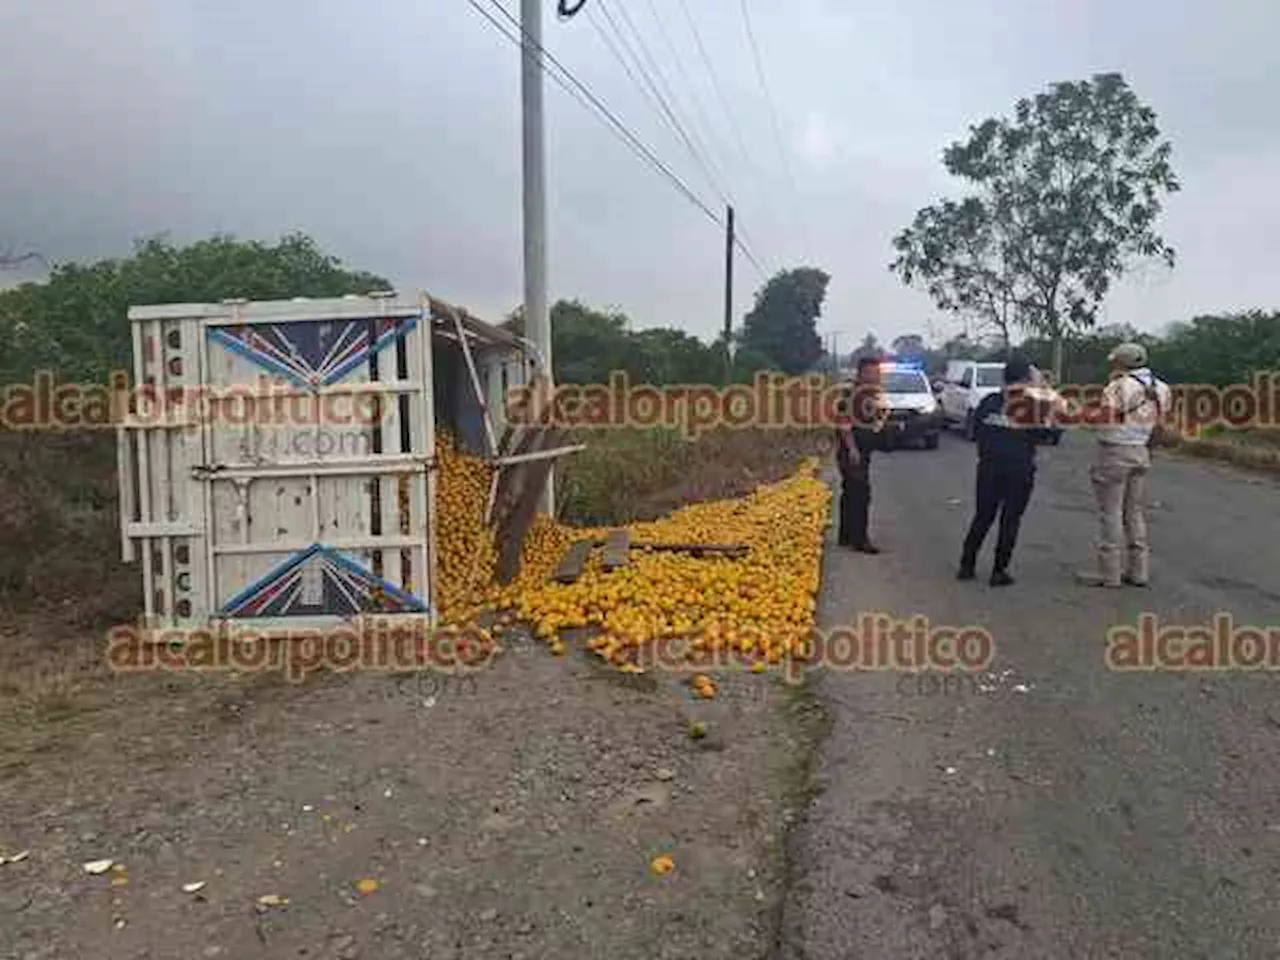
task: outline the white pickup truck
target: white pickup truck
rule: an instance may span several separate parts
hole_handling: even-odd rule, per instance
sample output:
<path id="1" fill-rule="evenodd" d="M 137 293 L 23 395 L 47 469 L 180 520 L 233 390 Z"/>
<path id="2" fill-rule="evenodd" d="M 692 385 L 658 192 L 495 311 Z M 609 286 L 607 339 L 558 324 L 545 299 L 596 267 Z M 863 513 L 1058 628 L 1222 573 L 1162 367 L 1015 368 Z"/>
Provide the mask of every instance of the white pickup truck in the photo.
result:
<path id="1" fill-rule="evenodd" d="M 973 439 L 973 413 L 983 398 L 1002 389 L 1004 364 L 1000 363 L 981 362 L 968 360 L 953 360 L 948 362 L 942 385 L 941 400 L 945 425 L 961 427 L 966 438 Z"/>
<path id="2" fill-rule="evenodd" d="M 1004 364 L 997 362 L 983 362 L 968 360 L 951 360 L 941 381 L 940 398 L 945 426 L 960 426 L 966 439 L 974 440 L 973 413 L 984 397 L 1003 389 Z M 1052 443 L 1056 445 L 1060 442 L 1062 431 L 1058 429 L 1054 431 Z M 1036 390 L 1046 390 L 1045 386 Z"/>

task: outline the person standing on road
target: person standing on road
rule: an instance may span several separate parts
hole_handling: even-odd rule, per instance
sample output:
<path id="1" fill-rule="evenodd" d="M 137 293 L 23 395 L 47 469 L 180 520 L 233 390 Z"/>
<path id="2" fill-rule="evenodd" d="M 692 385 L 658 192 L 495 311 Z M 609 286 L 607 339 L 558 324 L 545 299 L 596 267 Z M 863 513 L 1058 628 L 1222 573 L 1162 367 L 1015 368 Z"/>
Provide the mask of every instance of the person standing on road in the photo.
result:
<path id="1" fill-rule="evenodd" d="M 870 468 L 872 453 L 879 445 L 882 427 L 879 360 L 873 357 L 863 357 L 858 361 L 856 377 L 851 389 L 845 390 L 840 409 L 841 421 L 837 427 L 837 463 L 841 478 L 838 543 L 865 554 L 878 554 L 881 550 L 871 543 L 868 532 L 871 493 Z"/>
<path id="2" fill-rule="evenodd" d="M 1028 421 L 1026 411 L 1034 407 L 1023 398 L 1034 374 L 1031 365 L 1023 358 L 1011 356 L 1004 368 L 1005 390 L 985 397 L 976 408 L 974 419 L 978 458 L 974 514 L 964 541 L 957 579 L 974 580 L 977 556 L 998 513 L 1000 521 L 990 582 L 991 586 L 1006 586 L 1015 583 L 1008 570 L 1016 544 L 1021 520 L 1031 498 L 1035 477 L 1036 445 L 1052 441 L 1053 430 Z"/>
<path id="3" fill-rule="evenodd" d="M 1110 380 L 1102 394 L 1095 459 L 1090 474 L 1099 513 L 1100 533 L 1097 545 L 1098 571 L 1077 573 L 1077 579 L 1088 585 L 1114 588 L 1123 585 L 1146 586 L 1149 578 L 1149 551 L 1145 514 L 1146 486 L 1150 465 L 1150 446 L 1160 422 L 1172 406 L 1172 393 L 1168 385 L 1156 377 L 1147 365 L 1147 351 L 1141 344 L 1129 342 L 1119 345 L 1109 354 Z M 1122 562 L 1122 539 L 1126 550 Z"/>

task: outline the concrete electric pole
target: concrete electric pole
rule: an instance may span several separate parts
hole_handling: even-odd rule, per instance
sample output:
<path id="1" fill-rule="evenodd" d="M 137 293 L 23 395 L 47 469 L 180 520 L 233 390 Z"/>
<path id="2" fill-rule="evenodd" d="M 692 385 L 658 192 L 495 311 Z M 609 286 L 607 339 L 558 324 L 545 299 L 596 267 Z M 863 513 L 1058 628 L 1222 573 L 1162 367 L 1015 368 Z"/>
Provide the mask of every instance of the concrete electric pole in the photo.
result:
<path id="1" fill-rule="evenodd" d="M 544 114 L 543 108 L 542 31 L 542 0 L 521 0 L 522 44 L 523 180 L 524 272 L 524 335 L 536 346 L 550 378 L 553 366 L 551 334 L 547 300 L 547 269 Z M 541 509 L 554 516 L 554 466 L 549 472 Z"/>

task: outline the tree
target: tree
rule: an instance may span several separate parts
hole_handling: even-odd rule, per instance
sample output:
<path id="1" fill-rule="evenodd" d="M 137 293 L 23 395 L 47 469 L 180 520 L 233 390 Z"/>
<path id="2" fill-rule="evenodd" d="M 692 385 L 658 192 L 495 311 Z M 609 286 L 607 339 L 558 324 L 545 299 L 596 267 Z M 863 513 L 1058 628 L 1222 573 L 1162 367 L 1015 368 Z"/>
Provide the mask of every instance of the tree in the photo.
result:
<path id="1" fill-rule="evenodd" d="M 860 344 L 850 355 L 851 362 L 855 363 L 860 359 L 867 356 L 874 357 L 880 357 L 884 352 L 876 336 L 873 332 L 869 332 L 864 337 Z"/>
<path id="2" fill-rule="evenodd" d="M 823 346 L 815 326 L 820 315 L 830 277 L 820 269 L 804 267 L 780 272 L 770 279 L 757 295 L 754 307 L 745 317 L 741 339 L 742 349 L 771 359 L 771 366 L 789 375 L 797 375 L 811 369 L 823 355 Z"/>
<path id="3" fill-rule="evenodd" d="M 740 384 L 751 383 L 757 374 L 763 371 L 777 371 L 778 367 L 772 358 L 751 347 L 739 347 L 733 354 L 731 377 L 733 383 Z"/>
<path id="4" fill-rule="evenodd" d="M 297 296 L 330 297 L 389 288 L 388 281 L 373 274 L 345 269 L 338 259 L 322 252 L 311 238 L 293 233 L 272 246 L 220 236 L 179 248 L 158 237 L 136 243 L 133 257 L 86 264 L 55 264 L 46 283 L 26 283 L 0 294 L 0 340 L 6 344 L 0 372 L 11 381 L 27 381 L 39 369 L 53 369 L 65 380 L 102 382 L 112 370 L 132 367 L 127 310 L 132 305 L 184 302 L 218 302 L 227 298 L 280 299 Z"/>
<path id="5" fill-rule="evenodd" d="M 718 384 L 724 377 L 724 365 L 722 353 L 683 331 L 669 328 L 656 328 L 639 331 L 629 337 L 637 351 L 643 382 L 658 384 Z"/>
<path id="6" fill-rule="evenodd" d="M 1152 362 L 1160 374 L 1175 381 L 1212 384 L 1222 387 L 1237 383 L 1248 383 L 1260 372 L 1274 370 L 1280 353 L 1280 312 L 1253 311 L 1222 316 L 1196 316 L 1190 322 L 1173 325 L 1162 338 L 1152 340 L 1148 345 Z"/>
<path id="7" fill-rule="evenodd" d="M 909 356 L 923 355 L 927 348 L 922 335 L 913 333 L 898 336 L 892 342 L 891 349 L 894 354 Z"/>
<path id="8" fill-rule="evenodd" d="M 943 153 L 946 170 L 970 184 L 976 194 L 921 210 L 912 226 L 893 240 L 900 257 L 890 266 L 907 282 L 923 281 L 940 308 L 1002 317 L 1050 341 L 1054 373 L 1061 377 L 1063 340 L 1093 328 L 1100 303 L 1136 258 L 1154 257 L 1173 267 L 1176 254 L 1153 229 L 1165 195 L 1181 189 L 1170 164 L 1171 145 L 1161 139 L 1154 112 L 1140 101 L 1119 73 L 1095 75 L 1091 80 L 1053 84 L 1046 93 L 1017 102 L 1013 118 L 989 119 L 971 129 L 968 141 L 953 144 Z"/>
<path id="9" fill-rule="evenodd" d="M 631 382 L 652 384 L 719 382 L 723 377 L 723 360 L 713 347 L 682 331 L 672 328 L 652 328 L 632 333 L 625 313 L 598 311 L 576 300 L 560 300 L 551 307 L 552 359 L 556 383 L 604 384 L 615 371 L 626 373 Z M 502 325 L 517 334 L 523 334 L 522 311 L 517 307 Z"/>
<path id="10" fill-rule="evenodd" d="M 946 201 L 919 211 L 912 225 L 894 238 L 893 245 L 899 256 L 890 266 L 908 286 L 920 282 L 940 308 L 976 320 L 980 329 L 996 331 L 1007 349 L 1010 342 L 1015 297 L 1011 274 L 998 231 L 982 202 L 973 197 L 960 202 Z"/>

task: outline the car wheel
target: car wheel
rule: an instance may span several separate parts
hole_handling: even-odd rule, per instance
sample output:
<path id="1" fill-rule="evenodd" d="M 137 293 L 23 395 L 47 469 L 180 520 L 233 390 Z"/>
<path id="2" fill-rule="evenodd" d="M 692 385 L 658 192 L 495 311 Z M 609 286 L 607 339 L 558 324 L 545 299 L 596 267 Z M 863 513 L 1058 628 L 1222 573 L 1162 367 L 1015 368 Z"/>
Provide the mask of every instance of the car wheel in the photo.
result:
<path id="1" fill-rule="evenodd" d="M 939 445 L 939 433 L 934 433 L 926 436 L 924 440 L 924 448 L 927 450 L 937 449 Z"/>

